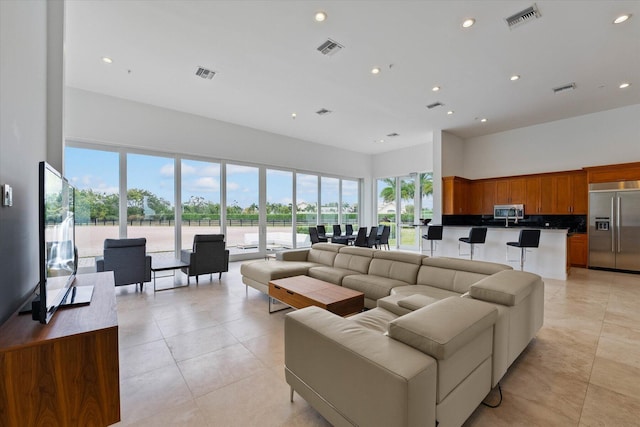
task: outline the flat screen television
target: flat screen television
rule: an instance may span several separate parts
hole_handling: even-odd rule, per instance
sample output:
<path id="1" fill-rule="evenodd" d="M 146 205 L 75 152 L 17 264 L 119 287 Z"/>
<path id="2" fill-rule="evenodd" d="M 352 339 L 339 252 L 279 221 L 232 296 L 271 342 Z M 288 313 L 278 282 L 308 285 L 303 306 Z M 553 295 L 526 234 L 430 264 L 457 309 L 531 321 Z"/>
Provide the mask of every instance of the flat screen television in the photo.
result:
<path id="1" fill-rule="evenodd" d="M 75 246 L 74 189 L 61 174 L 46 162 L 40 162 L 39 167 L 39 281 L 38 289 L 40 293 L 32 303 L 32 318 L 43 323 L 48 323 L 57 309 L 68 300 L 77 269 L 77 254 Z"/>

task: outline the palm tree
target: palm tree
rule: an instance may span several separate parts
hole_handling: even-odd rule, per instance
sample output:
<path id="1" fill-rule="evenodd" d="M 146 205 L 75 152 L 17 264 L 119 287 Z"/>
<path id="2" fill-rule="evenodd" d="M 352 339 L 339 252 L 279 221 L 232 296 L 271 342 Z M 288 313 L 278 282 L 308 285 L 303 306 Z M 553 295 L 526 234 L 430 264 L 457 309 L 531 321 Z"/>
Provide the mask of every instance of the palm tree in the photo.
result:
<path id="1" fill-rule="evenodd" d="M 427 196 L 433 194 L 433 174 L 434 173 L 431 172 L 427 173 L 421 173 L 420 176 L 420 183 L 422 194 L 422 196 Z"/>
<path id="2" fill-rule="evenodd" d="M 395 201 L 396 197 L 396 178 L 384 178 L 382 181 L 388 186 L 381 190 L 380 196 L 385 203 L 390 203 Z M 400 193 L 402 200 L 412 200 L 414 196 L 415 192 L 415 187 L 413 182 L 402 180 L 401 183 L 401 189 Z"/>

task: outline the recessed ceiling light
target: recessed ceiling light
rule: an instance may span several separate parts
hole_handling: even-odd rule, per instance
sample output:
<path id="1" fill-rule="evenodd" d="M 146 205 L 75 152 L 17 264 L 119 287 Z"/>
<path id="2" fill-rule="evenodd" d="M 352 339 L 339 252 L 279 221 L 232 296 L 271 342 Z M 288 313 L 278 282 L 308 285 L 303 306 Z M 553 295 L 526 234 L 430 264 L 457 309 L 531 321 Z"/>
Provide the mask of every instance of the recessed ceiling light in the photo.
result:
<path id="1" fill-rule="evenodd" d="M 437 92 L 442 88 L 439 86 L 434 86 L 432 89 L 432 91 Z"/>
<path id="2" fill-rule="evenodd" d="M 375 75 L 375 74 L 379 74 L 381 70 L 380 69 L 379 67 L 375 67 L 371 69 L 371 73 Z"/>
<path id="3" fill-rule="evenodd" d="M 486 118 L 482 118 L 481 117 L 480 122 L 484 123 L 488 121 L 488 119 Z"/>
<path id="4" fill-rule="evenodd" d="M 515 81 L 520 79 L 520 76 L 518 75 L 512 75 L 510 78 L 511 81 Z"/>
<path id="5" fill-rule="evenodd" d="M 379 141 L 380 143 L 384 143 L 386 141 L 384 139 L 380 139 Z"/>
<path id="6" fill-rule="evenodd" d="M 463 21 L 462 26 L 464 28 L 468 28 L 474 25 L 475 21 L 476 20 L 472 18 L 468 18 Z"/>
<path id="7" fill-rule="evenodd" d="M 102 57 L 102 61 L 105 63 L 110 64 L 114 61 L 110 58 L 105 56 L 106 57 Z"/>
<path id="8" fill-rule="evenodd" d="M 626 82 L 619 84 L 619 88 L 622 89 L 628 88 L 631 84 L 627 82 Z"/>
<path id="9" fill-rule="evenodd" d="M 619 16 L 612 22 L 615 24 L 619 24 L 624 22 L 628 20 L 631 16 L 631 14 L 624 14 Z"/>
<path id="10" fill-rule="evenodd" d="M 453 110 L 449 110 L 448 112 L 447 110 L 447 115 L 453 115 L 454 113 L 454 111 Z"/>
<path id="11" fill-rule="evenodd" d="M 295 112 L 291 114 L 292 119 L 294 119 L 298 116 L 297 115 Z"/>
<path id="12" fill-rule="evenodd" d="M 326 12 L 322 11 L 317 11 L 314 17 L 314 19 L 318 22 L 322 22 L 326 20 L 327 16 Z"/>

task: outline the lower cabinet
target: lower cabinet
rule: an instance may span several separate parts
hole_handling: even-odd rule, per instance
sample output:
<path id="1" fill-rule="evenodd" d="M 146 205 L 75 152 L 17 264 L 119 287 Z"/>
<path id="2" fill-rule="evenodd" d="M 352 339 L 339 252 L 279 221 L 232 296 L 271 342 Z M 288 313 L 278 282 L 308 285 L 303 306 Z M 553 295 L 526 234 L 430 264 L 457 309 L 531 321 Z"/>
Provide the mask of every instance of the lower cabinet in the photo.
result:
<path id="1" fill-rule="evenodd" d="M 570 266 L 583 267 L 587 267 L 588 253 L 588 241 L 586 233 L 579 233 L 571 235 L 568 239 L 569 241 L 568 249 L 569 247 L 569 262 Z"/>

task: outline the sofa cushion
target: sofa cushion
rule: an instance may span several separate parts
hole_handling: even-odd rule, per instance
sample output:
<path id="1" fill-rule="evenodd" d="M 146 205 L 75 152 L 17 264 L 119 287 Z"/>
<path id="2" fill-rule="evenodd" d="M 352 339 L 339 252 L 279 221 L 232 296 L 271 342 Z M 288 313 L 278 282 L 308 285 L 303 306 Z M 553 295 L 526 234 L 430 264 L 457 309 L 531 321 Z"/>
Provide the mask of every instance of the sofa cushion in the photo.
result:
<path id="1" fill-rule="evenodd" d="M 362 274 L 367 274 L 375 250 L 367 248 L 353 247 L 342 247 L 334 260 L 334 267 L 355 271 Z"/>
<path id="2" fill-rule="evenodd" d="M 470 287 L 469 293 L 472 298 L 504 305 L 509 306 L 513 306 L 518 304 L 531 293 L 536 283 L 541 281 L 541 277 L 532 273 L 517 271 L 504 271 L 486 278 L 476 283 Z"/>
<path id="3" fill-rule="evenodd" d="M 339 250 L 342 245 L 326 243 L 317 243 L 312 246 L 308 253 L 307 257 L 307 261 L 325 265 L 329 266 L 333 266 L 334 260 Z"/>
<path id="4" fill-rule="evenodd" d="M 460 296 L 460 294 L 456 292 L 438 288 L 436 287 L 421 285 L 410 285 L 406 286 L 396 287 L 391 290 L 391 295 L 402 295 L 407 296 L 415 294 L 419 294 L 434 298 L 438 300 L 453 296 Z"/>
<path id="5" fill-rule="evenodd" d="M 389 295 L 392 288 L 399 286 L 405 286 L 408 284 L 402 281 L 374 275 L 361 275 L 357 274 L 344 277 L 342 281 L 342 286 L 359 291 L 364 293 L 365 297 L 372 300 L 377 300 Z"/>
<path id="6" fill-rule="evenodd" d="M 386 277 L 396 280 L 405 282 L 408 284 L 415 284 L 418 271 L 422 260 L 424 256 L 419 254 L 397 251 L 378 251 L 374 253 L 374 257 L 370 264 L 368 274 L 377 276 Z"/>
<path id="7" fill-rule="evenodd" d="M 460 294 L 468 292 L 470 286 L 490 275 L 506 269 L 511 269 L 510 266 L 495 263 L 448 258 L 426 258 L 422 260 L 422 265 L 418 273 L 416 283 L 420 285 L 427 285 L 456 292 Z"/>
<path id="8" fill-rule="evenodd" d="M 388 329 L 388 323 L 395 319 L 399 316 L 398 315 L 390 311 L 380 308 L 375 308 L 355 315 L 348 318 L 351 321 L 366 328 L 382 333 L 386 333 Z"/>
<path id="9" fill-rule="evenodd" d="M 460 348 L 472 340 L 483 331 L 495 323 L 497 316 L 497 310 L 494 306 L 465 298 L 449 297 L 402 316 L 389 323 L 389 336 L 426 353 L 440 360 L 449 358 Z"/>
<path id="10" fill-rule="evenodd" d="M 266 285 L 272 280 L 301 275 L 306 275 L 310 267 L 319 266 L 315 263 L 305 262 L 283 261 L 274 260 L 272 261 L 259 260 L 259 261 L 248 262 L 241 264 L 241 274 L 255 281 Z"/>
<path id="11" fill-rule="evenodd" d="M 343 278 L 349 275 L 358 274 L 360 273 L 356 271 L 326 266 L 316 266 L 310 268 L 307 274 L 311 277 L 331 283 L 341 286 Z"/>
<path id="12" fill-rule="evenodd" d="M 421 308 L 436 302 L 440 300 L 423 295 L 419 294 L 415 294 L 410 296 L 399 299 L 397 303 L 400 307 L 405 308 L 409 310 L 414 311 Z"/>

